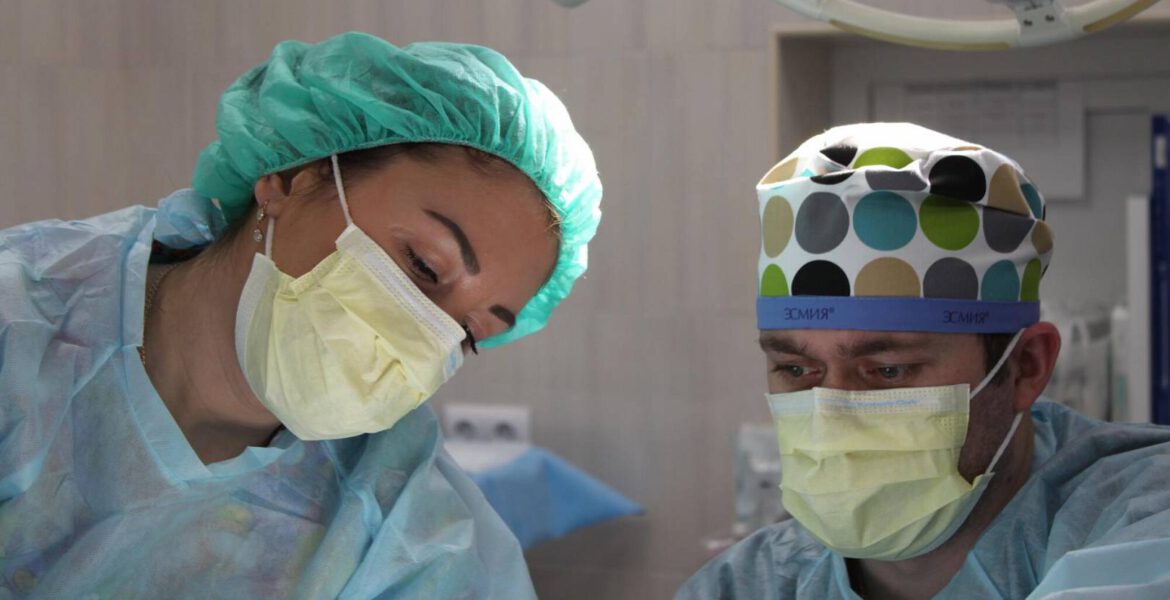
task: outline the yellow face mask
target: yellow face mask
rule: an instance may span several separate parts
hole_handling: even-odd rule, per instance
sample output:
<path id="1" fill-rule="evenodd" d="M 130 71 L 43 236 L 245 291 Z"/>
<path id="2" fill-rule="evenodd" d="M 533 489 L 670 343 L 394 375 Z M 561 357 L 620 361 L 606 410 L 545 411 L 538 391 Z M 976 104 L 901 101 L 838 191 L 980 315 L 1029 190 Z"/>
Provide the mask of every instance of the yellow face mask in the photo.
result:
<path id="1" fill-rule="evenodd" d="M 970 399 L 983 389 L 1006 360 L 1019 337 L 1018 333 L 999 361 L 972 393 L 967 385 L 863 391 L 849 391 L 819 388 L 767 396 L 780 444 L 782 501 L 785 509 L 821 543 L 845 557 L 898 561 L 929 552 L 950 538 L 975 506 L 994 474 L 994 468 L 1020 422 L 1023 413 L 1017 413 L 1010 430 L 985 472 L 969 482 L 958 472 L 958 460 L 967 432 Z"/>
<path id="2" fill-rule="evenodd" d="M 340 178 L 339 166 L 334 156 L 333 173 L 348 226 L 336 240 L 337 249 L 302 277 L 294 278 L 279 271 L 270 258 L 274 222 L 269 221 L 265 255 L 257 254 L 241 296 L 236 325 L 236 351 L 247 380 L 262 403 L 296 436 L 305 440 L 335 439 L 386 430 L 432 395 L 462 365 L 463 328 L 422 293 L 381 247 L 352 223 Z"/>

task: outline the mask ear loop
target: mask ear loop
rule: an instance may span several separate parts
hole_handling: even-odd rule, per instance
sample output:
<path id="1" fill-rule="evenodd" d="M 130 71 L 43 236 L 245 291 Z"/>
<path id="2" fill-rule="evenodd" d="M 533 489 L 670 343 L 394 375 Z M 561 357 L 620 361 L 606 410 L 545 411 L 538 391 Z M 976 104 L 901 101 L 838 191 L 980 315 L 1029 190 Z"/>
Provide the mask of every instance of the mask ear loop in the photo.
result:
<path id="1" fill-rule="evenodd" d="M 983 380 L 969 396 L 973 398 L 986 387 L 1006 362 L 1022 335 L 1023 329 L 1015 334 L 996 364 L 988 373 Z M 987 469 L 986 473 L 992 472 L 1009 445 L 1022 419 L 1023 413 L 1017 412 L 1007 435 L 1001 443 Z"/>
<path id="2" fill-rule="evenodd" d="M 988 473 L 993 472 L 996 465 L 1010 443 L 1022 419 L 1023 412 L 1017 412 L 1014 418 L 1011 426 L 1007 435 L 999 447 L 988 467 L 986 471 Z"/>
<path id="3" fill-rule="evenodd" d="M 265 240 L 265 256 L 271 260 L 274 232 L 275 218 L 271 217 L 270 216 L 266 228 L 267 232 Z"/>
<path id="4" fill-rule="evenodd" d="M 350 213 L 347 199 L 341 179 L 338 158 L 336 154 L 331 154 L 332 171 L 340 202 L 347 225 L 351 226 L 353 223 Z M 267 232 L 265 242 L 265 256 L 271 259 L 275 219 L 269 218 L 267 225 Z"/>
<path id="5" fill-rule="evenodd" d="M 1022 329 L 1015 334 L 997 362 L 988 372 L 985 377 L 969 395 L 972 399 L 981 392 L 991 381 L 1006 362 L 1022 335 L 1023 331 Z"/>
<path id="6" fill-rule="evenodd" d="M 338 158 L 337 154 L 332 154 L 331 159 L 333 176 L 341 206 L 346 220 L 347 226 L 352 226 L 353 224 L 345 191 L 342 182 Z"/>

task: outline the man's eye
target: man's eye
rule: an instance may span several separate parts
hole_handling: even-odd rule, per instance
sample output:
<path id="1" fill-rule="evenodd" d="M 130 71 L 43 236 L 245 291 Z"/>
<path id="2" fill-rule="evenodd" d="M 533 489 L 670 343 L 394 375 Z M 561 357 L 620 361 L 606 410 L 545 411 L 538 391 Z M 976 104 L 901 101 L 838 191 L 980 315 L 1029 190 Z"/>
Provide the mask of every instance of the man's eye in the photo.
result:
<path id="1" fill-rule="evenodd" d="M 881 378 L 890 380 L 897 379 L 905 375 L 906 371 L 906 367 L 896 366 L 887 366 L 885 367 L 880 367 L 875 370 L 876 372 Z"/>
<path id="2" fill-rule="evenodd" d="M 807 368 L 796 365 L 777 365 L 772 371 L 792 378 L 798 378 L 806 375 L 810 372 Z"/>

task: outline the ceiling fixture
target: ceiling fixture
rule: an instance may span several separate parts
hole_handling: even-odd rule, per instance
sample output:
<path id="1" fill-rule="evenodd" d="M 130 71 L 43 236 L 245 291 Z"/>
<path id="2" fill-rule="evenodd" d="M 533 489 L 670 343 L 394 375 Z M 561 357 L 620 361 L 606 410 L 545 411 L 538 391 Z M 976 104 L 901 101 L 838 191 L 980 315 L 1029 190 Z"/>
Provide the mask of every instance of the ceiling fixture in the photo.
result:
<path id="1" fill-rule="evenodd" d="M 1070 40 L 1099 31 L 1126 20 L 1155 4 L 1159 0 L 1096 0 L 1076 6 L 1067 7 L 1055 0 L 986 0 L 991 3 L 1007 5 L 1015 14 L 1015 18 L 990 21 L 969 21 L 918 17 L 877 8 L 851 0 L 774 0 L 780 4 L 810 18 L 827 22 L 846 31 L 889 42 L 936 49 L 961 50 L 993 50 L 1046 45 Z"/>

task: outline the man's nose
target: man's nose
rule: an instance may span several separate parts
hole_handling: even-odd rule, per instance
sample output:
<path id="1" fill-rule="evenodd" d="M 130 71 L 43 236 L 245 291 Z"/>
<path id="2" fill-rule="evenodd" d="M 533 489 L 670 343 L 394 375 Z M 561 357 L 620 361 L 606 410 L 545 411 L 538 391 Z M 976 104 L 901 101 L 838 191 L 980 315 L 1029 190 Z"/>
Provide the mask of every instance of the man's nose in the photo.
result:
<path id="1" fill-rule="evenodd" d="M 831 366 L 826 369 L 825 377 L 820 381 L 820 386 L 833 389 L 852 391 L 863 391 L 869 389 L 862 379 L 850 370 L 843 367 L 833 367 Z"/>

